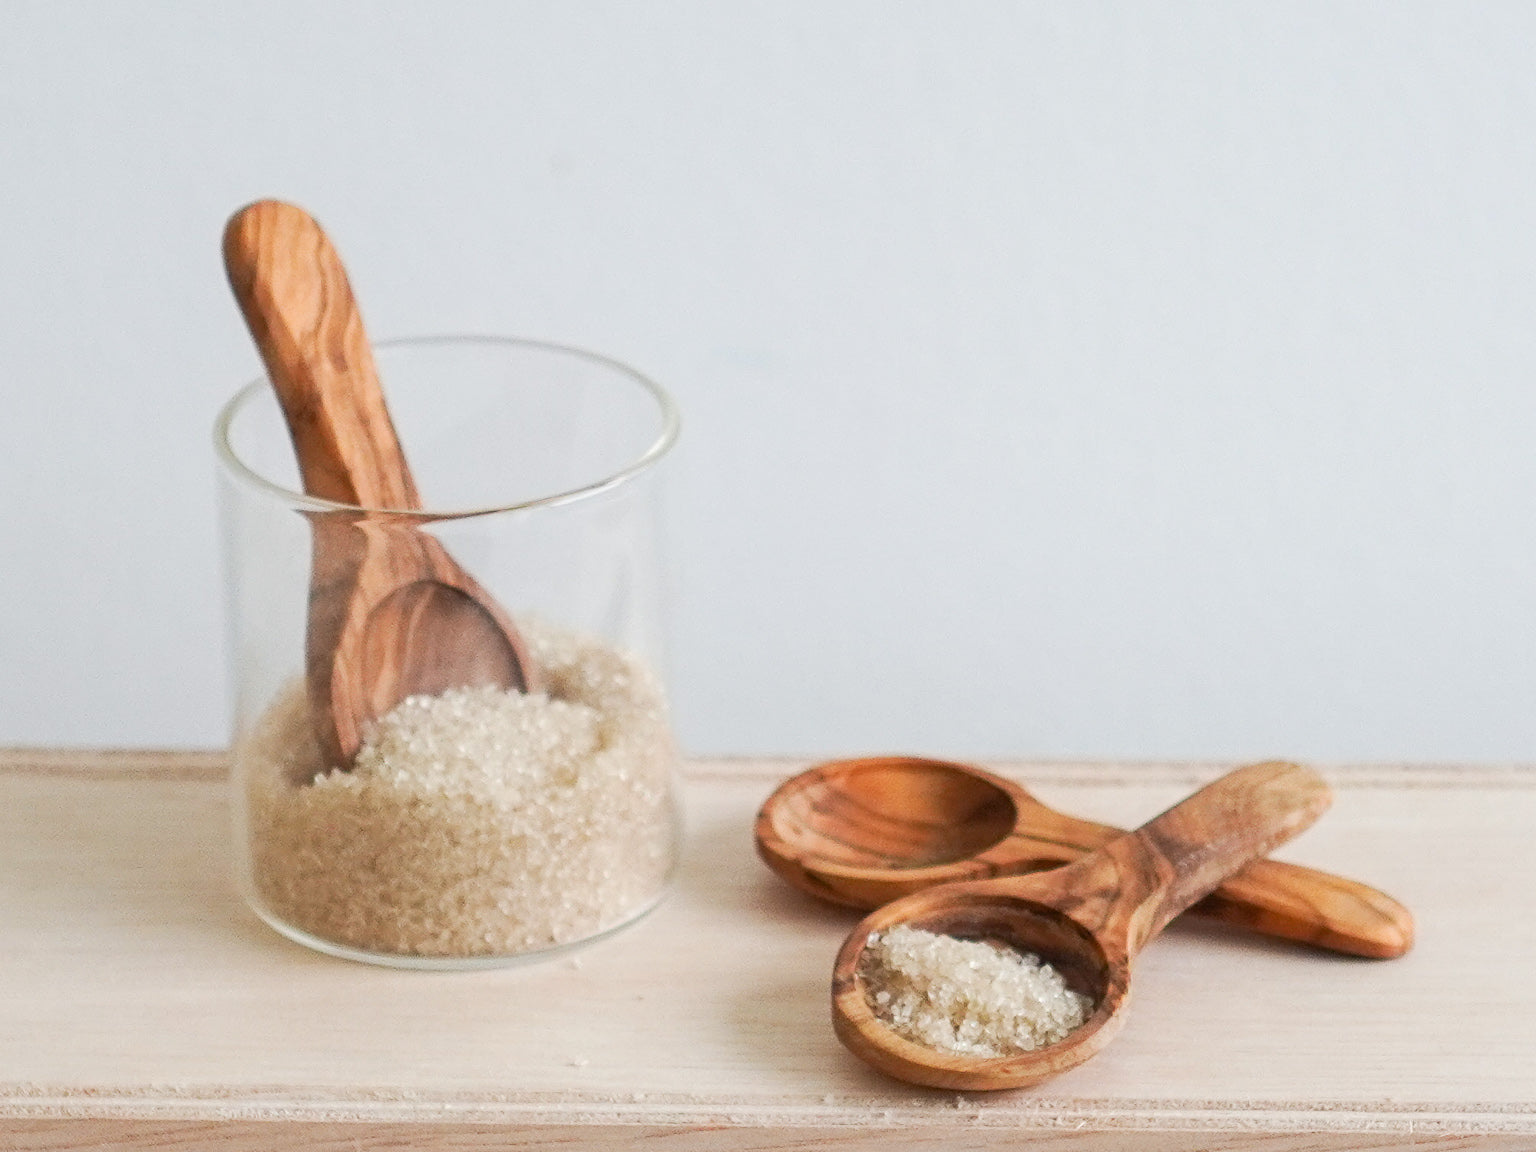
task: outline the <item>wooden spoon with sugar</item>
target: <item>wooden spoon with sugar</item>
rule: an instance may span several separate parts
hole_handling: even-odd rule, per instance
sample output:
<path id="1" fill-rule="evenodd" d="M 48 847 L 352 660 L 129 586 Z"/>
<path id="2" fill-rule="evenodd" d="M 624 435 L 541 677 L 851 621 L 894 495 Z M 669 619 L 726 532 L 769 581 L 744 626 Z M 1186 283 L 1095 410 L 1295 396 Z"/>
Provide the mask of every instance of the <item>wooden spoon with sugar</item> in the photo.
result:
<path id="1" fill-rule="evenodd" d="M 1174 916 L 1217 887 L 1221 880 L 1305 829 L 1328 807 L 1332 796 L 1325 782 L 1307 767 L 1283 762 L 1266 762 L 1231 772 L 1135 831 L 1122 834 L 1075 862 L 1044 872 L 939 885 L 905 896 L 870 913 L 847 938 L 834 964 L 831 1015 L 838 1038 L 859 1057 L 886 1074 L 914 1083 L 957 1090 L 1000 1090 L 1031 1085 L 1077 1066 L 1102 1050 L 1123 1025 L 1135 958 Z M 994 1058 L 936 1049 L 907 1038 L 879 1014 L 866 988 L 864 954 L 878 935 L 900 924 L 965 940 L 981 940 L 1043 958 L 1094 1005 L 1085 1022 L 1062 1039 L 1038 1048 Z"/>
<path id="2" fill-rule="evenodd" d="M 433 536 L 386 406 L 366 334 L 343 264 L 319 223 L 293 205 L 267 199 L 242 208 L 228 223 L 222 244 L 228 277 L 283 410 L 298 458 L 305 493 L 341 507 L 310 511 L 313 545 L 305 672 L 319 742 L 328 765 L 349 768 L 368 724 L 411 695 L 436 695 L 452 687 L 490 685 L 531 692 L 539 690 L 539 676 L 523 641 L 506 613 Z"/>

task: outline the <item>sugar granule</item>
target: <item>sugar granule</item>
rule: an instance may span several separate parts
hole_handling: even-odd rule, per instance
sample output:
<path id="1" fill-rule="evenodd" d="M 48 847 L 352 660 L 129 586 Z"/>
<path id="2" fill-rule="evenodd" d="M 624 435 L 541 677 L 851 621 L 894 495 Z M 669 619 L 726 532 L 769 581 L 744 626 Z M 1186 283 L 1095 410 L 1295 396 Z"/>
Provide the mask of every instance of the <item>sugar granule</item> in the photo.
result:
<path id="1" fill-rule="evenodd" d="M 246 782 L 246 831 L 251 849 L 249 885 L 262 905 L 279 920 L 321 938 L 365 951 L 443 957 L 510 955 L 578 940 L 621 922 L 658 899 L 673 865 L 677 835 L 672 780 L 674 751 L 660 685 L 639 661 L 594 639 L 523 620 L 524 637 L 546 680 L 547 692 L 529 695 L 485 686 L 407 699 L 372 726 L 349 771 L 323 764 L 302 679 L 286 687 L 236 748 L 237 764 Z"/>
<path id="2" fill-rule="evenodd" d="M 1093 1007 L 1091 999 L 1069 988 L 1061 974 L 1037 956 L 993 945 L 898 925 L 870 936 L 859 967 L 867 1002 L 877 1018 L 905 1038 L 940 1051 L 983 1057 L 999 1057 L 1025 1052 L 1060 1041 L 1086 1020 Z"/>

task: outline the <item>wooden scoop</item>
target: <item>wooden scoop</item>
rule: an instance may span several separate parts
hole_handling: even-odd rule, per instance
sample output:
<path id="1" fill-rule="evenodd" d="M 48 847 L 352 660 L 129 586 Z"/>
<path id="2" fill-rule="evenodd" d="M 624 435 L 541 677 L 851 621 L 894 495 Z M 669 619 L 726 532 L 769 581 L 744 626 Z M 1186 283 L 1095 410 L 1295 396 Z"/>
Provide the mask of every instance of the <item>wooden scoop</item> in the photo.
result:
<path id="1" fill-rule="evenodd" d="M 755 837 L 759 854 L 773 870 L 798 889 L 828 901 L 868 911 L 905 895 L 942 883 L 1037 871 L 1066 864 L 1110 842 L 1121 830 L 1057 812 L 1014 782 L 967 764 L 891 755 L 822 763 L 785 781 L 764 804 L 756 820 Z M 1256 859 L 1193 907 L 1191 912 L 1276 937 L 1377 960 L 1401 956 L 1413 946 L 1414 926 L 1410 911 L 1389 895 L 1361 883 L 1292 864 Z"/>
<path id="2" fill-rule="evenodd" d="M 942 885 L 897 900 L 865 918 L 847 939 L 836 960 L 832 983 L 832 1018 L 837 1035 L 851 1051 L 881 1071 L 909 1082 L 950 1089 L 987 1090 L 1028 1086 L 1079 1065 L 1103 1049 L 1123 1025 L 1134 957 L 1171 919 L 1249 861 L 1274 848 L 1309 826 L 1331 802 L 1328 787 L 1313 771 L 1294 764 L 1269 763 L 1244 767 L 1218 780 L 1134 832 L 1122 834 L 1073 864 L 1034 874 Z M 1088 996 L 1094 1007 L 1085 1023 L 1058 1042 L 1021 1054 L 990 1058 L 948 1053 L 905 1039 L 875 1016 L 867 999 L 860 964 L 871 934 L 899 924 L 967 939 L 978 939 L 1036 954 L 1060 971 L 1072 988 Z"/>
<path id="3" fill-rule="evenodd" d="M 313 552 L 306 650 L 307 681 L 320 744 L 330 766 L 349 767 L 368 724 L 409 696 L 480 684 L 537 692 L 539 679 L 523 642 L 504 611 L 425 529 L 428 523 L 385 404 L 366 334 L 342 263 L 320 226 L 301 209 L 276 201 L 261 201 L 236 212 L 225 230 L 223 249 L 228 277 L 286 417 L 307 494 L 348 507 L 312 512 Z"/>

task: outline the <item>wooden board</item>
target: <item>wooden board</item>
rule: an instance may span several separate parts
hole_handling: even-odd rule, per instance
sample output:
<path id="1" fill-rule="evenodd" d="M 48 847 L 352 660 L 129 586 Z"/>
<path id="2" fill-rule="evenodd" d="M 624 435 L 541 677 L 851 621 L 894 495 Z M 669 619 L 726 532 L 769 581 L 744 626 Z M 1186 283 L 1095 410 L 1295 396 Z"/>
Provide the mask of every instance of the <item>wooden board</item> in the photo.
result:
<path id="1" fill-rule="evenodd" d="M 1421 1148 L 1536 1149 L 1536 768 L 1323 766 L 1338 795 L 1333 811 L 1278 856 L 1367 879 L 1404 900 L 1418 914 L 1419 944 L 1406 959 L 1384 963 L 1337 958 L 1205 926 L 1174 925 L 1142 958 L 1128 1028 L 1105 1055 L 1039 1088 L 989 1095 L 924 1091 L 880 1078 L 837 1045 L 828 1022 L 828 980 L 836 946 L 857 917 L 794 893 L 754 858 L 749 830 L 758 804 L 800 761 L 707 761 L 685 767 L 690 833 L 684 869 L 668 902 L 639 924 L 572 957 L 479 973 L 433 974 L 370 967 L 316 955 L 272 933 L 241 905 L 230 882 L 222 756 L 210 753 L 0 752 L 0 1148 L 467 1149 L 550 1147 L 617 1149 L 643 1137 L 654 1149 L 951 1149 L 1038 1146 L 1061 1152 L 1127 1148 L 1294 1151 Z M 1056 807 L 1105 821 L 1139 823 L 1226 765 L 992 764 Z"/>

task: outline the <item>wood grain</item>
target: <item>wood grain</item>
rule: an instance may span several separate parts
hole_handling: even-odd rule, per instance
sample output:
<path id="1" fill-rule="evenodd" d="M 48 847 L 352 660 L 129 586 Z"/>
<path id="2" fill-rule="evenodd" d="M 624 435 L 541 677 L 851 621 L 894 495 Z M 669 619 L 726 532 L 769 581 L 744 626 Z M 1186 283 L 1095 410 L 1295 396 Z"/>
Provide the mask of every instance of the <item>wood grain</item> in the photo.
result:
<path id="1" fill-rule="evenodd" d="M 387 409 L 364 325 L 341 260 L 321 227 L 301 209 L 278 201 L 261 201 L 236 212 L 226 227 L 223 249 L 228 278 L 286 417 L 306 494 L 351 507 L 310 513 L 314 542 L 306 650 L 306 676 L 320 744 L 332 766 L 349 767 L 368 725 L 411 694 L 439 694 L 449 687 L 490 685 L 536 692 L 540 680 L 520 635 L 503 608 L 452 557 L 430 531 L 431 518 L 414 515 L 422 503 Z"/>
<path id="2" fill-rule="evenodd" d="M 816 765 L 782 783 L 758 811 L 754 832 L 759 854 L 774 871 L 800 890 L 837 904 L 867 910 L 936 884 L 1029 872 L 1063 865 L 1105 845 L 1122 830 L 1055 811 L 1015 782 L 967 764 L 916 757 L 884 756 L 838 760 Z M 1286 863 L 1264 860 L 1253 862 L 1193 908 L 1191 913 L 1245 927 L 1263 934 L 1363 957 L 1386 959 L 1404 955 L 1413 944 L 1412 913 L 1393 897 L 1361 882 Z"/>
<path id="3" fill-rule="evenodd" d="M 1536 1146 L 1536 986 L 1527 977 L 1536 942 L 1536 766 L 1328 766 L 1335 808 L 1281 855 L 1380 879 L 1414 906 L 1421 928 L 1414 951 L 1388 966 L 1303 950 L 1180 917 L 1140 958 L 1132 1017 L 1114 1044 L 1094 1061 L 1041 1087 L 986 1097 L 912 1088 L 876 1075 L 837 1045 L 826 1016 L 826 969 L 855 916 L 787 888 L 754 858 L 749 827 L 764 798 L 805 761 L 691 761 L 683 771 L 690 834 L 673 896 L 648 919 L 567 959 L 478 973 L 407 973 L 332 960 L 288 943 L 246 913 L 227 878 L 228 807 L 217 754 L 0 748 L 0 1147 L 13 1152 L 94 1148 L 325 1149 L 657 1148 L 678 1150 L 1048 1148 L 1054 1151 L 1360 1152 L 1428 1148 L 1507 1152 Z M 1056 807 L 1111 825 L 1134 826 L 1221 771 L 1222 765 L 1019 762 L 988 766 Z"/>

